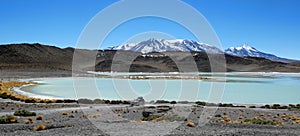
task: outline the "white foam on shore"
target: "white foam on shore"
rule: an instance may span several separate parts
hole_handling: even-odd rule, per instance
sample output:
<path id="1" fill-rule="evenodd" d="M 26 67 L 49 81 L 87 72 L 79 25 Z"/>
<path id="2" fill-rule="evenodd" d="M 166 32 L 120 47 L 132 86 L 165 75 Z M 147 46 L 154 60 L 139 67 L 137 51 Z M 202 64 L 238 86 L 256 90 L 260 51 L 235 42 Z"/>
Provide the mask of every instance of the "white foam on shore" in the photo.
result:
<path id="1" fill-rule="evenodd" d="M 34 85 L 35 84 L 27 84 L 29 85 L 24 85 L 20 87 L 16 87 L 12 88 L 12 91 L 18 94 L 32 98 L 48 99 L 65 99 L 67 98 L 62 98 L 50 96 L 41 95 L 37 94 L 29 93 L 31 92 L 26 92 L 22 90 L 20 90 L 24 87 L 26 87 Z"/>

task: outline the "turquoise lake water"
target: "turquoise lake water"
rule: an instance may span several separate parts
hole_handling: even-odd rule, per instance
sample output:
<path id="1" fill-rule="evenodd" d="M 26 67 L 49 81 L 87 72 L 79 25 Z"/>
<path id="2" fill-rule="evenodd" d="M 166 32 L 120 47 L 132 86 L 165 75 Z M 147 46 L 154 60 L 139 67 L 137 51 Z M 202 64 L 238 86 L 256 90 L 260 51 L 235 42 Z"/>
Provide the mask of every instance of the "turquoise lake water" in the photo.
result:
<path id="1" fill-rule="evenodd" d="M 196 73 L 197 76 L 211 78 L 214 80 L 203 81 L 199 80 L 166 80 L 162 79 L 140 80 L 125 79 L 105 78 L 82 78 L 78 77 L 74 78 L 55 78 L 33 79 L 29 79 L 40 83 L 38 85 L 23 87 L 18 92 L 35 97 L 50 98 L 76 98 L 102 99 L 131 100 L 139 96 L 143 96 L 147 101 L 164 99 L 162 100 L 189 101 L 201 101 L 229 103 L 252 104 L 278 103 L 281 104 L 294 103 L 292 104 L 300 103 L 300 74 L 261 73 L 257 74 L 253 73 L 236 73 L 226 74 L 225 78 L 222 74 L 215 74 L 213 75 L 204 73 L 200 74 Z"/>

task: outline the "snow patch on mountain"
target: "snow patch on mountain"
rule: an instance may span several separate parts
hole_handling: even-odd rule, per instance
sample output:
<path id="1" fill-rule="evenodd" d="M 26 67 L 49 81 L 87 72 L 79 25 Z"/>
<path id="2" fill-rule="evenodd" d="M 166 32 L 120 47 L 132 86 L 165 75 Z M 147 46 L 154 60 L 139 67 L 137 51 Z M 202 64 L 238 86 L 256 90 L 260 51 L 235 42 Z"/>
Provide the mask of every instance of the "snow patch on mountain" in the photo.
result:
<path id="1" fill-rule="evenodd" d="M 230 55 L 242 57 L 246 57 L 248 56 L 252 57 L 256 57 L 268 59 L 274 61 L 282 62 L 287 63 L 292 62 L 295 60 L 291 60 L 283 58 L 278 57 L 272 54 L 265 53 L 258 50 L 253 47 L 250 46 L 245 44 L 246 45 L 244 45 L 237 47 L 231 47 L 226 50 L 225 49 L 225 53 Z"/>
<path id="2" fill-rule="evenodd" d="M 207 44 L 194 41 L 190 40 L 183 40 L 179 39 L 173 40 L 153 39 L 148 39 L 150 40 L 139 42 L 141 43 L 131 43 L 109 48 L 112 50 L 122 50 L 140 52 L 145 53 L 154 52 L 158 52 L 175 51 L 192 52 L 190 51 L 204 52 L 214 54 L 220 54 L 224 52 L 218 48 Z"/>

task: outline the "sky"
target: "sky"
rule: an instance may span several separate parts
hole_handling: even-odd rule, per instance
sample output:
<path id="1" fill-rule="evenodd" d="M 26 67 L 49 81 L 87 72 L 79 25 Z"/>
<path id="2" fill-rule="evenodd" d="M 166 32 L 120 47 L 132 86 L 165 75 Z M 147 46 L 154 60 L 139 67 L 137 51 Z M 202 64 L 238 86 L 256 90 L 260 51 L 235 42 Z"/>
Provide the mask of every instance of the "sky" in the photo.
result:
<path id="1" fill-rule="evenodd" d="M 252 46 L 261 51 L 274 54 L 278 56 L 293 59 L 300 59 L 300 0 L 181 0 L 194 8 L 204 16 L 213 28 L 219 38 L 224 49 L 234 46 L 239 46 L 245 44 Z M 0 44 L 21 43 L 38 43 L 63 47 L 75 47 L 81 33 L 95 15 L 118 0 L 25 0 L 0 0 Z M 152 17 L 145 17 L 131 20 L 122 24 L 111 31 L 101 46 L 101 48 L 120 45 L 132 37 L 143 32 L 155 31 L 167 34 L 179 39 L 188 39 L 195 40 L 195 37 L 185 27 L 171 21 L 164 19 Z M 177 14 L 181 14 L 179 9 Z"/>

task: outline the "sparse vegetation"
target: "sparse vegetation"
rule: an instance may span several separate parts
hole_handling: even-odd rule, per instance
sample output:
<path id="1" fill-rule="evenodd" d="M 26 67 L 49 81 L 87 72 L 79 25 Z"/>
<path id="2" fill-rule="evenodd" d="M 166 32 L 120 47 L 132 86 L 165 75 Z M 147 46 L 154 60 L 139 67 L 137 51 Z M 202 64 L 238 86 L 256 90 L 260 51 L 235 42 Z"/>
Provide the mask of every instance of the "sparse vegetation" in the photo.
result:
<path id="1" fill-rule="evenodd" d="M 0 124 L 16 123 L 18 123 L 18 117 L 14 116 L 0 116 Z"/>
<path id="2" fill-rule="evenodd" d="M 14 112 L 14 115 L 17 116 L 36 116 L 36 113 L 35 112 L 31 112 L 26 110 L 18 110 Z"/>
<path id="3" fill-rule="evenodd" d="M 254 119 L 245 119 L 244 122 L 252 124 L 256 124 L 267 125 L 280 125 L 281 123 L 277 121 L 273 120 L 275 121 L 266 120 L 258 119 L 252 118 Z"/>
<path id="4" fill-rule="evenodd" d="M 141 120 L 144 121 L 151 121 L 156 120 L 162 116 L 164 116 L 160 114 L 158 115 L 150 115 L 147 117 L 142 118 Z"/>
<path id="5" fill-rule="evenodd" d="M 32 118 L 28 118 L 24 120 L 25 125 L 26 124 L 30 124 L 34 123 L 34 122 Z"/>
<path id="6" fill-rule="evenodd" d="M 273 104 L 272 106 L 268 105 L 261 106 L 260 108 L 271 109 L 291 109 L 293 106 L 295 109 L 296 106 L 295 105 L 291 105 L 287 106 L 286 105 L 282 106 L 279 104 Z M 299 108 L 300 110 L 300 107 Z"/>
<path id="7" fill-rule="evenodd" d="M 164 120 L 172 122 L 175 121 L 183 121 L 187 118 L 177 115 L 164 115 L 157 119 L 158 120 Z"/>

